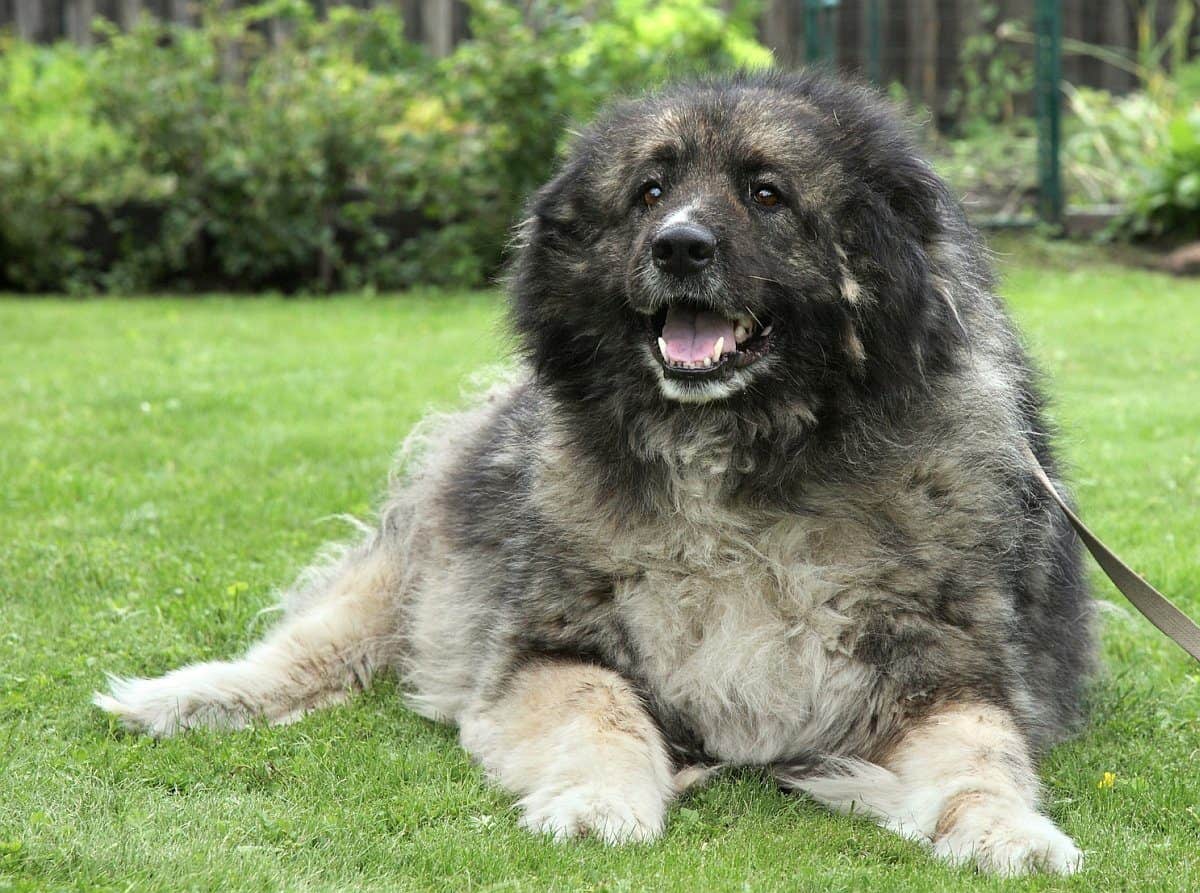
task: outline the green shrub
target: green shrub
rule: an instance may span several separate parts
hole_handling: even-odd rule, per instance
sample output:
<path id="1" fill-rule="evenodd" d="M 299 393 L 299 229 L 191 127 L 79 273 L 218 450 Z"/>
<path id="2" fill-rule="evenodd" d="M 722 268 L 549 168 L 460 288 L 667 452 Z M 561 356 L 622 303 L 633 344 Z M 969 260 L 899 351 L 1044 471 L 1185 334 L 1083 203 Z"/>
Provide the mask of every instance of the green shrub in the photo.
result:
<path id="1" fill-rule="evenodd" d="M 249 12 L 234 20 L 212 19 L 200 30 L 174 29 L 166 42 L 161 27 L 146 25 L 127 35 L 114 35 L 107 52 L 111 66 L 122 74 L 96 82 L 97 107 L 138 147 L 137 163 L 169 177 L 173 187 L 156 246 L 126 257 L 126 280 L 189 284 L 196 275 L 245 289 L 276 285 L 325 289 L 351 281 L 360 273 L 351 258 L 387 248 L 372 219 L 405 198 L 403 186 L 383 173 L 381 129 L 399 119 L 416 94 L 410 74 L 379 72 L 380 47 L 402 44 L 402 26 L 395 14 L 383 8 L 367 15 L 338 16 L 320 25 L 301 16 L 292 22 L 298 36 L 270 52 L 263 37 L 247 28 L 257 20 Z"/>
<path id="2" fill-rule="evenodd" d="M 1187 111 L 1176 114 L 1167 125 L 1165 145 L 1150 170 L 1144 187 L 1134 195 L 1123 223 L 1124 230 L 1137 237 L 1151 237 L 1194 238 L 1200 236 L 1200 103 Z"/>
<path id="3" fill-rule="evenodd" d="M 0 44 L 0 278 L 28 290 L 95 288 L 97 261 L 79 240 L 95 216 L 102 217 L 108 210 L 135 200 L 156 201 L 170 188 L 164 178 L 152 175 L 137 164 L 131 143 L 120 130 L 96 114 L 93 90 L 98 59 L 66 45 L 49 49 L 7 40 Z"/>
<path id="4" fill-rule="evenodd" d="M 511 3 L 489 0 L 471 2 L 472 38 L 438 61 L 404 39 L 402 21 L 387 5 L 365 12 L 341 7 L 319 22 L 301 0 L 273 0 L 227 13 L 210 3 L 199 28 L 183 29 L 145 20 L 128 34 L 106 29 L 96 50 L 7 44 L 0 59 L 0 285 L 27 290 L 132 290 L 168 287 L 281 288 L 399 287 L 418 282 L 478 285 L 495 273 L 522 202 L 551 169 L 571 123 L 584 119 L 609 95 L 642 89 L 672 77 L 769 64 L 770 55 L 751 38 L 754 9 L 698 0 Z M 267 21 L 279 22 L 282 39 L 269 40 Z"/>
<path id="5" fill-rule="evenodd" d="M 1094 204 L 1127 204 L 1146 187 L 1150 174 L 1149 167 L 1162 152 L 1172 108 L 1144 90 L 1120 96 L 1101 90 L 1067 85 L 1066 90 L 1067 106 L 1072 115 L 1066 120 L 1066 134 L 1063 145 L 1063 169 L 1069 190 L 1077 199 Z"/>
<path id="6" fill-rule="evenodd" d="M 1200 236 L 1200 63 L 1181 65 L 1171 71 L 1149 68 L 1141 89 L 1123 96 L 1082 88 L 1068 88 L 1067 95 L 1072 114 L 1069 134 L 1064 144 L 1064 167 L 1070 186 L 1089 201 L 1123 204 L 1125 212 L 1107 235 L 1131 238 L 1188 238 Z"/>
<path id="7" fill-rule="evenodd" d="M 1002 38 L 1004 34 L 1020 27 L 1018 22 L 1002 21 L 1000 7 L 993 3 L 982 3 L 978 11 L 980 30 L 965 36 L 960 49 L 960 66 L 957 83 L 951 88 L 946 110 L 955 118 L 958 130 L 967 135 L 975 135 L 1001 124 L 1010 124 L 1016 120 L 1018 104 L 1031 93 L 1034 81 L 1032 60 L 1017 45 Z"/>

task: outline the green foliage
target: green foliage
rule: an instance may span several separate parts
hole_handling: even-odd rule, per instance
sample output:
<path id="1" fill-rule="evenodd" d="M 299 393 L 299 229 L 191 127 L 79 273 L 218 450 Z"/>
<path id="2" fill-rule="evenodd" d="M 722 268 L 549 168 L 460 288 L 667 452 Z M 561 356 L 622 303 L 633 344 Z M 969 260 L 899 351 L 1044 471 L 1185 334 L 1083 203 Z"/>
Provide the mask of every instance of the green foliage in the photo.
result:
<path id="1" fill-rule="evenodd" d="M 1019 119 L 1008 126 L 972 127 L 962 136 L 949 139 L 933 136 L 928 143 L 938 171 L 948 182 L 954 191 L 966 204 L 975 219 L 990 217 L 1001 219 L 1033 214 L 1032 202 L 1036 191 L 1036 135 L 1028 119 Z"/>
<path id="2" fill-rule="evenodd" d="M 961 45 L 959 83 L 952 89 L 946 106 L 964 132 L 973 133 L 997 124 L 1011 123 L 1016 117 L 1016 107 L 1020 97 L 1028 95 L 1033 87 L 1033 67 L 1028 55 L 1002 36 L 1014 26 L 1014 22 L 1001 22 L 998 5 L 986 3 L 981 5 L 979 14 L 981 29 L 967 35 Z"/>
<path id="3" fill-rule="evenodd" d="M 137 148 L 136 161 L 143 168 L 169 177 L 174 189 L 165 205 L 158 241 L 148 249 L 123 254 L 122 278 L 134 283 L 185 283 L 196 274 L 245 288 L 306 284 L 325 290 L 337 282 L 354 284 L 367 257 L 386 248 L 387 239 L 373 220 L 404 199 L 405 184 L 386 170 L 381 129 L 400 118 L 417 93 L 416 75 L 376 71 L 379 64 L 405 60 L 401 21 L 387 9 L 314 23 L 300 15 L 288 22 L 297 35 L 273 51 L 251 26 L 269 10 L 252 9 L 235 18 L 210 17 L 203 29 L 172 29 L 166 42 L 161 27 L 148 24 L 127 35 L 114 35 L 106 54 L 121 77 L 106 77 L 95 85 L 100 115 L 117 123 Z"/>
<path id="4" fill-rule="evenodd" d="M 1120 97 L 1099 90 L 1068 88 L 1067 95 L 1072 115 L 1069 134 L 1064 144 L 1064 169 L 1071 184 L 1089 201 L 1121 203 L 1127 210 L 1109 234 L 1127 237 L 1180 239 L 1200 236 L 1200 61 L 1169 70 L 1142 67 L 1142 89 Z"/>
<path id="5" fill-rule="evenodd" d="M 92 213 L 140 197 L 150 200 L 161 196 L 169 185 L 136 164 L 130 142 L 113 123 L 97 118 L 92 88 L 99 60 L 68 45 L 47 49 L 5 39 L 0 45 L 0 262 L 0 279 L 32 289 L 86 287 L 92 259 L 76 237 L 87 228 Z"/>
<path id="6" fill-rule="evenodd" d="M 1066 134 L 1063 145 L 1063 171 L 1070 190 L 1080 200 L 1096 204 L 1127 204 L 1145 187 L 1150 176 L 1148 167 L 1161 153 L 1171 112 L 1169 107 L 1157 101 L 1151 93 L 1139 91 L 1120 96 L 1102 90 L 1066 85 L 1066 99 L 1071 115 L 1066 121 Z"/>
<path id="7" fill-rule="evenodd" d="M 599 4 L 472 0 L 472 38 L 438 61 L 405 40 L 402 22 L 392 7 L 334 9 L 328 19 L 316 20 L 301 0 L 275 0 L 229 11 L 210 2 L 200 27 L 185 30 L 146 19 L 128 34 L 105 27 L 103 44 L 89 53 L 67 45 L 39 49 L 11 41 L 0 58 L 0 284 L 26 290 L 146 289 L 153 287 L 307 288 L 481 283 L 496 271 L 523 199 L 550 173 L 569 125 L 589 117 L 603 99 L 679 77 L 769 64 L 770 56 L 752 37 L 753 10 L 741 3 L 731 13 L 709 0 L 612 0 Z"/>
<path id="8" fill-rule="evenodd" d="M 1164 145 L 1149 173 L 1145 186 L 1134 196 L 1124 223 L 1126 230 L 1135 236 L 1189 238 L 1200 236 L 1200 102 L 1189 109 L 1173 116 L 1167 125 Z"/>
<path id="9" fill-rule="evenodd" d="M 1137 6 L 1137 47 L 1132 51 L 1069 39 L 1062 41 L 1065 52 L 1090 57 L 1135 76 L 1139 89 L 1119 97 L 1105 91 L 1064 84 L 1071 116 L 1065 122 L 1066 137 L 1063 148 L 1063 166 L 1068 188 L 1076 199 L 1090 203 L 1123 204 L 1128 210 L 1107 234 L 1140 237 L 1188 237 L 1200 234 L 1200 154 L 1197 149 L 1200 114 L 1200 63 L 1187 64 L 1190 37 L 1196 15 L 1195 0 L 1174 0 L 1169 26 L 1160 30 L 1159 3 L 1153 0 Z M 1028 32 L 1012 31 L 1007 38 L 1024 42 L 1033 40 Z"/>

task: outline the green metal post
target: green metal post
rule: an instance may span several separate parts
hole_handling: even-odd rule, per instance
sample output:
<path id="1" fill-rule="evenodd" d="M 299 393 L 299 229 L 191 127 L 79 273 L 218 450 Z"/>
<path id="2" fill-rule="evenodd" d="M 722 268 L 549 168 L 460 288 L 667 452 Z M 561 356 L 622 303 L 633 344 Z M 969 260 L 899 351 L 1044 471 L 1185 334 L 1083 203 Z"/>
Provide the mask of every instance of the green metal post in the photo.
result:
<path id="1" fill-rule="evenodd" d="M 882 84 L 882 25 L 881 0 L 867 0 L 865 26 L 867 35 L 866 74 L 871 81 L 876 84 Z"/>
<path id="2" fill-rule="evenodd" d="M 1039 215 L 1043 221 L 1055 226 L 1060 226 L 1063 218 L 1063 197 L 1060 161 L 1061 131 L 1061 56 L 1062 22 L 1060 3 L 1056 0 L 1037 0 L 1035 16 L 1035 110 L 1037 119 L 1039 184 Z"/>
<path id="3" fill-rule="evenodd" d="M 836 63 L 836 12 L 839 0 L 805 0 L 804 13 L 805 60 L 810 64 L 827 64 L 832 65 Z"/>

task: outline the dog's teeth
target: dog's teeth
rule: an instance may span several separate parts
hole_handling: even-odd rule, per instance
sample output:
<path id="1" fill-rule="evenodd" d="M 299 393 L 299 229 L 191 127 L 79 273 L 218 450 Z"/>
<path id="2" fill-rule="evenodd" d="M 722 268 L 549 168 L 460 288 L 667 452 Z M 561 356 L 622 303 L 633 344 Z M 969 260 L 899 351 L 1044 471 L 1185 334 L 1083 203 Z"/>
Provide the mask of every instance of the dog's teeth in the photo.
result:
<path id="1" fill-rule="evenodd" d="M 660 350 L 661 355 L 663 359 L 667 359 L 667 345 L 664 338 L 660 337 L 658 339 L 658 346 Z"/>
<path id="2" fill-rule="evenodd" d="M 705 357 L 702 362 L 703 368 L 708 368 L 712 366 L 713 361 L 710 357 Z"/>
<path id="3" fill-rule="evenodd" d="M 712 357 L 712 362 L 714 363 L 719 362 L 722 355 L 725 340 L 724 337 L 720 337 L 715 345 Z"/>
<path id="4" fill-rule="evenodd" d="M 737 317 L 736 322 L 744 329 L 748 332 L 752 329 L 753 319 L 749 314 L 743 314 Z"/>
<path id="5" fill-rule="evenodd" d="M 761 334 L 764 338 L 771 333 L 774 324 L 768 324 L 763 330 Z"/>
<path id="6" fill-rule="evenodd" d="M 739 323 L 734 330 L 735 341 L 738 343 L 745 341 L 748 337 L 748 332 L 747 328 Z"/>

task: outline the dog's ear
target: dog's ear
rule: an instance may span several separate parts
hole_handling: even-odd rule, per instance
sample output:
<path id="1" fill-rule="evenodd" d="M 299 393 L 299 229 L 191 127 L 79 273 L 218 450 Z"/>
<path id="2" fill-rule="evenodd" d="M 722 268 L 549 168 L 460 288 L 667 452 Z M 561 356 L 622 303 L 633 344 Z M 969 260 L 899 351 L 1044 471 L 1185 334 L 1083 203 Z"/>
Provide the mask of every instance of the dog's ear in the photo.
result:
<path id="1" fill-rule="evenodd" d="M 922 158 L 898 118 L 878 102 L 842 119 L 850 124 L 836 137 L 844 148 L 847 168 L 857 175 L 839 212 L 842 245 L 854 281 L 869 299 L 858 304 L 855 327 L 873 363 L 876 381 L 891 379 L 899 387 L 922 386 L 930 368 L 945 360 L 967 336 L 954 303 L 959 298 L 959 269 L 947 269 L 938 247 L 947 243 L 970 245 L 974 243 L 957 202 L 930 164 Z"/>
<path id="2" fill-rule="evenodd" d="M 557 363 L 569 361 L 575 346 L 564 309 L 576 305 L 582 267 L 581 258 L 595 235 L 586 203 L 585 175 L 589 160 L 586 154 L 577 152 L 567 159 L 553 178 L 535 192 L 526 205 L 526 213 L 516 232 L 506 282 L 510 298 L 510 324 L 520 338 L 521 348 L 536 369 L 543 371 Z"/>
<path id="3" fill-rule="evenodd" d="M 905 303 L 918 299 L 928 286 L 930 273 L 929 247 L 940 240 L 954 210 L 943 184 L 922 160 L 901 156 L 892 158 L 893 164 L 866 170 L 848 196 L 838 216 L 842 224 L 843 247 L 859 269 L 855 271 L 878 299 L 888 298 Z"/>
<path id="4" fill-rule="evenodd" d="M 511 294 L 515 302 L 537 297 L 542 290 L 568 274 L 570 259 L 577 255 L 587 237 L 587 227 L 579 205 L 579 183 L 586 165 L 586 160 L 577 156 L 567 160 L 552 179 L 538 189 L 527 202 L 523 218 L 516 230 L 512 244 L 514 251 L 507 279 Z"/>
<path id="5" fill-rule="evenodd" d="M 825 125 L 825 136 L 844 170 L 851 173 L 864 189 L 890 209 L 905 234 L 924 240 L 933 239 L 941 224 L 943 202 L 949 196 L 944 183 L 918 150 L 913 127 L 887 98 L 873 88 L 845 84 L 811 72 L 801 80 L 800 94 L 820 111 Z"/>
<path id="6" fill-rule="evenodd" d="M 590 153 L 585 150 L 577 150 L 566 159 L 552 178 L 533 194 L 526 206 L 526 214 L 519 233 L 522 240 L 520 247 L 533 247 L 549 251 L 573 249 L 590 238 L 595 226 L 591 218 L 595 209 L 588 206 L 586 182 L 587 173 L 591 164 Z"/>

